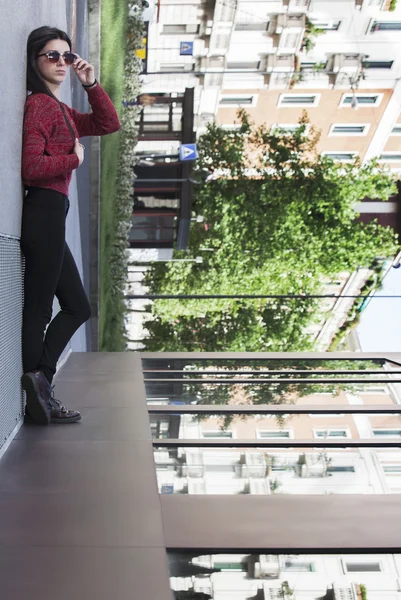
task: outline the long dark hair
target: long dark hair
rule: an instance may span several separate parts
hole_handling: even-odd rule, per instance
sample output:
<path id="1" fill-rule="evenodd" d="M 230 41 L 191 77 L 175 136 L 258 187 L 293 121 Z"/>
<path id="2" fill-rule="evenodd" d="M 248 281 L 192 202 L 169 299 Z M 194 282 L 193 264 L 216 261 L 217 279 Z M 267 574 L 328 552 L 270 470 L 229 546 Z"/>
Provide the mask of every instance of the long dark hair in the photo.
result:
<path id="1" fill-rule="evenodd" d="M 27 42 L 27 61 L 26 82 L 27 90 L 33 93 L 43 93 L 48 95 L 56 100 L 59 104 L 60 102 L 50 90 L 38 70 L 36 57 L 50 40 L 59 39 L 67 42 L 72 52 L 72 44 L 68 34 L 57 28 L 47 26 L 43 26 L 34 30 L 29 34 Z"/>

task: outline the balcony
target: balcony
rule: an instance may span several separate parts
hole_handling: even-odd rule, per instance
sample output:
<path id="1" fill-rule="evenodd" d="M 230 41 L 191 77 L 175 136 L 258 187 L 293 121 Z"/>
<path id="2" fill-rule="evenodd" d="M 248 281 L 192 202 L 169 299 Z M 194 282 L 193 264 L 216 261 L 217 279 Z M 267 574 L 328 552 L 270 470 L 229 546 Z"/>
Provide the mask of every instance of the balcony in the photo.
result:
<path id="1" fill-rule="evenodd" d="M 224 75 L 223 71 L 226 69 L 227 60 L 225 54 L 215 56 L 203 57 L 198 59 L 195 67 L 196 70 L 205 72 L 202 78 L 204 88 L 216 88 L 220 89 L 223 81 Z"/>
<path id="2" fill-rule="evenodd" d="M 331 56 L 327 62 L 326 71 L 330 73 L 330 82 L 334 87 L 349 86 L 349 81 L 350 77 L 356 78 L 361 71 L 362 63 L 362 54 L 349 54 L 339 53 Z"/>
<path id="3" fill-rule="evenodd" d="M 307 12 L 309 9 L 311 4 L 311 0 L 283 0 L 283 6 L 287 8 L 289 12 L 294 11 L 298 12 L 303 11 Z"/>
<path id="4" fill-rule="evenodd" d="M 265 392 L 279 375 L 280 381 L 330 383 L 330 375 L 342 369 L 340 382 L 352 375 L 349 361 L 369 361 L 369 369 L 355 370 L 360 379 L 387 377 L 389 364 L 400 380 L 401 354 L 391 353 L 328 353 L 302 353 L 99 353 L 72 353 L 55 378 L 57 396 L 64 403 L 82 411 L 82 423 L 63 427 L 25 425 L 17 432 L 0 462 L 0 551 L 1 597 L 7 599 L 31 598 L 90 599 L 131 598 L 133 589 L 137 597 L 155 600 L 171 600 L 171 579 L 177 575 L 169 571 L 171 551 L 179 555 L 174 567 L 181 569 L 179 586 L 192 568 L 196 569 L 196 589 L 210 589 L 209 582 L 231 571 L 251 588 L 243 597 L 268 598 L 280 590 L 280 579 L 291 579 L 280 575 L 280 555 L 362 553 L 398 552 L 401 533 L 398 494 L 378 493 L 371 494 L 340 493 L 329 496 L 313 494 L 209 495 L 198 470 L 203 468 L 198 451 L 205 449 L 233 459 L 233 454 L 265 452 L 299 454 L 306 448 L 365 448 L 397 451 L 401 445 L 400 439 L 261 439 L 254 436 L 213 439 L 164 438 L 152 439 L 150 417 L 164 415 L 195 415 L 204 419 L 216 414 L 232 420 L 233 416 L 271 415 L 345 414 L 401 415 L 400 404 L 330 404 L 327 399 L 319 404 L 273 404 L 265 400 L 256 404 L 206 403 L 213 400 L 213 378 L 216 374 L 247 386 L 243 369 Z M 185 452 L 187 469 L 195 469 L 193 493 L 184 494 L 173 489 L 170 469 Z M 337 581 L 332 590 L 335 600 L 359 600 L 356 586 Z M 154 464 L 162 465 L 165 477 L 165 493 L 160 494 Z M 194 562 L 201 555 L 207 556 L 204 566 Z M 202 377 L 193 382 L 192 378 L 203 367 Z M 247 461 L 257 466 L 264 462 L 258 458 Z"/>
<path id="5" fill-rule="evenodd" d="M 274 555 L 265 555 L 261 554 L 255 558 L 257 558 L 256 562 L 249 561 L 249 575 L 256 579 L 276 579 L 280 577 L 280 562 L 278 556 Z"/>
<path id="6" fill-rule="evenodd" d="M 210 36 L 208 47 L 209 51 L 209 55 L 213 56 L 215 54 L 225 54 L 229 48 L 236 10 L 234 5 L 223 2 L 223 0 L 216 0 L 213 18 L 212 20 L 207 22 L 205 33 L 206 35 Z"/>
<path id="7" fill-rule="evenodd" d="M 264 586 L 263 590 L 263 594 L 261 596 L 257 596 L 255 600 L 269 600 L 296 600 L 294 596 L 287 594 L 280 588 L 273 588 Z M 249 599 L 252 600 L 254 599 Z"/>
<path id="8" fill-rule="evenodd" d="M 267 56 L 266 69 L 267 72 L 277 71 L 285 73 L 290 73 L 294 70 L 295 54 L 291 53 L 292 54 L 270 54 Z"/>
<path id="9" fill-rule="evenodd" d="M 355 585 L 351 584 L 351 586 L 347 587 L 340 585 L 333 584 L 333 600 L 361 600 L 358 594 L 357 596 Z"/>
<path id="10" fill-rule="evenodd" d="M 186 463 L 182 468 L 182 472 L 183 476 L 191 477 L 196 478 L 200 478 L 204 477 L 205 469 L 203 459 L 203 453 L 200 451 L 187 451 L 185 457 Z"/>
<path id="11" fill-rule="evenodd" d="M 262 478 L 266 477 L 267 473 L 267 465 L 265 455 L 259 452 L 246 452 L 243 459 L 245 462 L 242 467 L 242 477 L 257 478 Z"/>
<path id="12" fill-rule="evenodd" d="M 269 27 L 269 32 L 273 37 L 273 43 L 274 45 L 280 53 L 287 52 L 295 52 L 299 51 L 303 40 L 305 30 L 306 20 L 305 14 L 292 14 L 284 13 L 272 17 Z"/>
<path id="13" fill-rule="evenodd" d="M 287 13 L 279 14 L 272 18 L 271 23 L 269 27 L 269 33 L 278 34 L 280 35 L 285 32 L 286 29 L 292 30 L 292 33 L 301 32 L 305 29 L 306 19 L 305 15 L 292 15 Z"/>
<path id="14" fill-rule="evenodd" d="M 355 7 L 359 10 L 369 9 L 388 10 L 387 5 L 390 3 L 386 0 L 355 0 Z"/>

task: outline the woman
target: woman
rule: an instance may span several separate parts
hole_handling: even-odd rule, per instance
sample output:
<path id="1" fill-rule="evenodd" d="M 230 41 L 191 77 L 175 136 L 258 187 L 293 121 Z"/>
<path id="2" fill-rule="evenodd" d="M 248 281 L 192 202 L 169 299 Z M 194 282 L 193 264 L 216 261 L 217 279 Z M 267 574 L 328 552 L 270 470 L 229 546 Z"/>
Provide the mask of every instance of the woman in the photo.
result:
<path id="1" fill-rule="evenodd" d="M 110 134 L 121 129 L 117 113 L 109 97 L 96 80 L 93 66 L 72 51 L 71 41 L 66 33 L 56 28 L 45 26 L 32 31 L 27 41 L 27 88 L 31 93 L 25 102 L 22 150 L 22 180 L 27 192 L 23 204 L 21 238 L 21 248 L 25 258 L 24 297 L 22 340 L 23 375 L 21 379 L 23 388 L 26 392 L 27 412 L 36 423 L 72 423 L 81 420 L 80 412 L 66 408 L 54 397 L 52 383 L 58 359 L 75 331 L 90 318 L 90 307 L 75 262 L 65 239 L 65 222 L 69 207 L 68 190 L 73 170 L 78 168 L 84 160 L 84 148 L 79 142 L 79 137 Z M 85 114 L 77 111 L 60 102 L 60 87 L 70 66 L 87 93 L 93 112 Z M 54 295 L 58 298 L 61 310 L 51 321 Z"/>

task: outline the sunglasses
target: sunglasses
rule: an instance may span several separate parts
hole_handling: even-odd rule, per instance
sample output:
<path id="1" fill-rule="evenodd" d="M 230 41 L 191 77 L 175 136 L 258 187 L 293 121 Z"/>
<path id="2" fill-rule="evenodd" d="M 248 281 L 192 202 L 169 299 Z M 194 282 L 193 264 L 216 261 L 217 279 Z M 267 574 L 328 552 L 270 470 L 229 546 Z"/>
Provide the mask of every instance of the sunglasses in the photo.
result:
<path id="1" fill-rule="evenodd" d="M 61 55 L 58 51 L 48 51 L 48 52 L 41 54 L 37 55 L 38 57 L 43 56 L 47 56 L 48 60 L 52 63 L 56 63 L 59 62 L 61 56 L 63 56 L 64 61 L 66 65 L 70 65 L 74 63 L 77 57 L 77 55 L 71 52 L 65 52 L 65 53 Z"/>

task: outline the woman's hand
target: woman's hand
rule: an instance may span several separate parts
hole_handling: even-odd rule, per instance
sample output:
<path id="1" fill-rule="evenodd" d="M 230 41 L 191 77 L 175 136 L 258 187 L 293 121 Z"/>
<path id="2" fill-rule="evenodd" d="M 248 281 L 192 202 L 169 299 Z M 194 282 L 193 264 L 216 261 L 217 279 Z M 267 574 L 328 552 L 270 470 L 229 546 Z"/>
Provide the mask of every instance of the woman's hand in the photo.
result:
<path id="1" fill-rule="evenodd" d="M 81 84 L 88 85 L 93 84 L 95 81 L 94 67 L 89 63 L 83 59 L 78 55 L 78 57 L 72 65 L 72 67 L 76 74 Z"/>
<path id="2" fill-rule="evenodd" d="M 79 160 L 79 166 L 83 163 L 84 157 L 84 151 L 85 147 L 79 142 L 78 138 L 76 138 L 73 153 L 74 153 L 78 156 Z"/>

